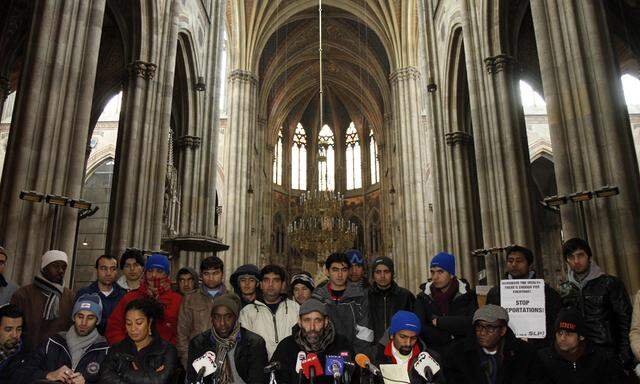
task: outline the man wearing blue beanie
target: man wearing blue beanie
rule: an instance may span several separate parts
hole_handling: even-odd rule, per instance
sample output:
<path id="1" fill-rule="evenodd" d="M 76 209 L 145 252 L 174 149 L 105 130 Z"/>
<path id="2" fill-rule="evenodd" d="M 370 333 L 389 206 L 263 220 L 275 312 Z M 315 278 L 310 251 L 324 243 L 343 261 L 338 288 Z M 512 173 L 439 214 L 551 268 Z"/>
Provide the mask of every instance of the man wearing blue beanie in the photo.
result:
<path id="1" fill-rule="evenodd" d="M 378 342 L 376 359 L 375 364 L 394 364 L 403 366 L 408 371 L 411 384 L 424 383 L 444 383 L 444 378 L 441 371 L 424 374 L 424 368 L 415 370 L 414 366 L 418 360 L 422 361 L 426 361 L 426 356 L 419 356 L 426 354 L 439 365 L 439 355 L 435 352 L 427 349 L 424 343 L 420 340 L 419 336 L 422 328 L 420 320 L 417 315 L 412 312 L 401 310 L 396 313 L 391 319 L 390 326 L 388 330 L 388 338 L 383 338 Z"/>
<path id="2" fill-rule="evenodd" d="M 430 268 L 431 279 L 419 287 L 421 291 L 416 298 L 415 311 L 422 323 L 421 336 L 424 342 L 432 348 L 441 353 L 448 344 L 455 340 L 466 336 L 471 325 L 471 318 L 478 307 L 476 294 L 467 281 L 456 277 L 456 264 L 454 255 L 444 252 L 440 252 L 431 259 Z"/>

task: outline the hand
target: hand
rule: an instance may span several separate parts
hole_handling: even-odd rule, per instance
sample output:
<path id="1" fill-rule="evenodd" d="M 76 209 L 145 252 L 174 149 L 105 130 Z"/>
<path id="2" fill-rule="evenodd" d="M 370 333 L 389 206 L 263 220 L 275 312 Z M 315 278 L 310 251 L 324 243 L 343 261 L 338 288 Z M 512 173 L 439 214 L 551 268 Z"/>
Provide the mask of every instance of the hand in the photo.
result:
<path id="1" fill-rule="evenodd" d="M 76 373 L 73 373 L 69 382 L 69 384 L 85 384 L 85 380 L 82 374 L 78 372 L 74 372 Z"/>
<path id="2" fill-rule="evenodd" d="M 61 366 L 61 367 L 54 371 L 50 372 L 46 375 L 46 379 L 50 381 L 60 381 L 66 383 L 70 382 L 71 378 L 72 378 L 73 372 L 70 368 L 65 365 Z"/>

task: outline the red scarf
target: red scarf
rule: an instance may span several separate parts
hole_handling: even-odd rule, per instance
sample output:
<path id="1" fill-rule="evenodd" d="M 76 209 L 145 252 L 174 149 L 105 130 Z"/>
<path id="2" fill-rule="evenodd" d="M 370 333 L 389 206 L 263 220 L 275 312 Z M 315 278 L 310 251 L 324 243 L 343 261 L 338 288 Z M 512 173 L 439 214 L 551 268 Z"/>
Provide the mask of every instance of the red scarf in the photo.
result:
<path id="1" fill-rule="evenodd" d="M 449 314 L 449 305 L 455 295 L 459 289 L 459 284 L 458 279 L 454 277 L 451 281 L 447 290 L 443 292 L 442 290 L 437 288 L 432 285 L 430 286 L 431 294 L 434 300 L 435 304 L 437 308 L 440 312 L 440 316 L 445 316 Z"/>
<path id="2" fill-rule="evenodd" d="M 417 341 L 413 348 L 411 353 L 411 357 L 408 362 L 407 367 L 408 371 L 409 371 L 413 368 L 414 362 L 417 357 L 420 353 L 420 349 Z M 386 346 L 384 351 L 384 355 L 388 357 L 389 357 L 393 364 L 397 364 L 398 363 L 392 351 L 392 347 L 393 342 L 389 341 Z"/>
<path id="3" fill-rule="evenodd" d="M 149 279 L 148 280 L 144 274 L 141 280 L 139 289 L 143 292 L 148 296 L 158 300 L 160 296 L 167 292 L 171 290 L 171 279 L 167 276 L 159 278 Z"/>

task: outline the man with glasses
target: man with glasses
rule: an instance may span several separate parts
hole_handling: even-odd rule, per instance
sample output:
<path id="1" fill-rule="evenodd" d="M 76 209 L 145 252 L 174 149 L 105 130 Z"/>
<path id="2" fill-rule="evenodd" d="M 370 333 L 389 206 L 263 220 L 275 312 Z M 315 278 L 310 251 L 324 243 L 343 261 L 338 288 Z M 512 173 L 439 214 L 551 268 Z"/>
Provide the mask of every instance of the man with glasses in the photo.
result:
<path id="1" fill-rule="evenodd" d="M 79 290 L 76 295 L 74 302 L 80 297 L 86 294 L 97 294 L 101 300 L 102 308 L 102 316 L 100 321 L 97 326 L 98 333 L 104 335 L 108 319 L 111 314 L 119 302 L 127 292 L 124 288 L 120 287 L 116 282 L 118 271 L 118 262 L 116 258 L 111 255 L 102 255 L 96 260 L 95 267 L 97 271 L 97 280 L 92 283 L 88 286 Z"/>
<path id="2" fill-rule="evenodd" d="M 473 336 L 458 340 L 446 352 L 443 360 L 447 383 L 460 384 L 474 383 L 479 384 L 503 384 L 546 383 L 535 349 L 529 344 L 515 337 L 514 333 L 508 328 L 509 315 L 504 308 L 492 304 L 488 304 L 475 311 L 473 318 Z"/>

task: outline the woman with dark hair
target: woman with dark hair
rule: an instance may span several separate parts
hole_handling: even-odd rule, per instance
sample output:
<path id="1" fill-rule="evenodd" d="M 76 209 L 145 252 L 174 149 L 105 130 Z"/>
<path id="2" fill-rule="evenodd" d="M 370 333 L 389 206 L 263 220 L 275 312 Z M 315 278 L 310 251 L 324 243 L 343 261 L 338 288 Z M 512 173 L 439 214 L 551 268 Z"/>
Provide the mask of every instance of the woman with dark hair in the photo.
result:
<path id="1" fill-rule="evenodd" d="M 163 318 L 163 310 L 161 305 L 155 300 L 149 298 L 135 299 L 126 305 L 125 318 L 127 336 L 124 340 L 112 346 L 101 370 L 100 383 L 133 384 L 161 384 L 173 382 L 177 366 L 177 350 L 172 344 L 159 337 L 155 325 Z"/>

